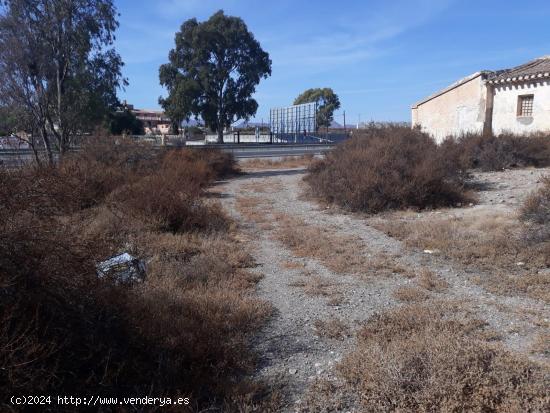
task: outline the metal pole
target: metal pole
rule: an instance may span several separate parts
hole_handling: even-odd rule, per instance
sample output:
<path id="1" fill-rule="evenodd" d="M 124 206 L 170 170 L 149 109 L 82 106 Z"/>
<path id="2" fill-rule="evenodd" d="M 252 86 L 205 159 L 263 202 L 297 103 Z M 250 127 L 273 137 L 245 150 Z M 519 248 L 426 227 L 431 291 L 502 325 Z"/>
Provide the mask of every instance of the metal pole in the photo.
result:
<path id="1" fill-rule="evenodd" d="M 343 112 L 344 129 L 344 133 L 346 133 L 346 122 L 345 109 Z"/>

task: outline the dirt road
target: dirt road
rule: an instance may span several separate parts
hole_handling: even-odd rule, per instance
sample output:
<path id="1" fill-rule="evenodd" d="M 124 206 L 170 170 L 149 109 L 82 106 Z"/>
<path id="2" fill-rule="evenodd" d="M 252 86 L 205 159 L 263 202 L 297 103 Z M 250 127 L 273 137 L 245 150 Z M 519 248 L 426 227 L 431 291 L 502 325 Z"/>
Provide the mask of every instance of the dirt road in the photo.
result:
<path id="1" fill-rule="evenodd" d="M 239 222 L 241 234 L 257 263 L 256 271 L 263 275 L 258 294 L 272 303 L 276 311 L 272 320 L 257 338 L 255 345 L 261 358 L 256 376 L 272 383 L 283 383 L 286 411 L 299 411 L 309 384 L 321 376 L 337 383 L 334 366 L 354 345 L 354 331 L 360 323 L 375 314 L 400 304 L 398 291 L 412 285 L 411 274 L 428 273 L 449 287 L 424 292 L 428 298 L 459 301 L 468 307 L 476 317 L 484 321 L 500 336 L 503 343 L 512 350 L 527 354 L 529 346 L 541 329 L 540 320 L 550 320 L 550 308 L 543 302 L 534 299 L 504 296 L 492 294 L 470 280 L 471 270 L 439 255 L 407 248 L 399 241 L 374 228 L 364 217 L 321 206 L 303 196 L 303 169 L 254 171 L 218 186 L 225 209 Z M 485 181 L 485 192 L 476 208 L 498 203 L 500 208 L 514 208 L 521 197 L 537 184 L 541 172 L 526 171 L 518 174 L 521 183 L 503 188 L 502 175 L 486 174 L 478 178 Z M 293 233 L 299 245 L 285 242 Z M 355 411 L 353 400 L 347 400 L 348 411 Z M 350 263 L 351 257 L 360 257 L 359 263 Z M 320 248 L 315 251 L 316 242 Z"/>

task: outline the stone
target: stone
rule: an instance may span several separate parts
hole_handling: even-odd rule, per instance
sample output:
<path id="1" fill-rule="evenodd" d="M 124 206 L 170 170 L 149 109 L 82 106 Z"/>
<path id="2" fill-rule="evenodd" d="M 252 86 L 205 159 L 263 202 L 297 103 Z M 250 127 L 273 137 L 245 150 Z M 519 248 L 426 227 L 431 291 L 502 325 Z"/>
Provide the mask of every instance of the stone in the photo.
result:
<path id="1" fill-rule="evenodd" d="M 292 368 L 288 370 L 290 374 L 294 375 L 295 374 L 297 373 L 297 369 L 293 368 Z"/>

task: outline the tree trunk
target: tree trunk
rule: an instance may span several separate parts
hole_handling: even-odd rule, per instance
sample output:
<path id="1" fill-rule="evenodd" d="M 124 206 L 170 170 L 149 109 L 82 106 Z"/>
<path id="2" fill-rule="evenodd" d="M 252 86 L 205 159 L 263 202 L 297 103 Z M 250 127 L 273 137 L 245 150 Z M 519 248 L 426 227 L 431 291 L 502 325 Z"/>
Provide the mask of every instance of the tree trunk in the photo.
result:
<path id="1" fill-rule="evenodd" d="M 52 155 L 51 145 L 49 140 L 49 136 L 47 134 L 46 127 L 42 125 L 41 133 L 44 144 L 46 151 L 48 159 L 50 165 L 54 165 L 53 153 Z"/>
<path id="2" fill-rule="evenodd" d="M 218 144 L 222 144 L 224 143 L 223 128 L 218 128 L 217 135 L 217 142 Z"/>

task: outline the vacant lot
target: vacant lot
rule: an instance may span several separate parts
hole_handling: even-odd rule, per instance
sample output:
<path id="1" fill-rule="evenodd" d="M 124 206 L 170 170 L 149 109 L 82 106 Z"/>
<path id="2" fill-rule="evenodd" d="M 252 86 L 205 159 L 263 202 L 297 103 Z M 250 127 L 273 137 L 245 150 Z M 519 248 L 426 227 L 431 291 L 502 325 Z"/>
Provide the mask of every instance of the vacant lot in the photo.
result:
<path id="1" fill-rule="evenodd" d="M 254 377 L 282 387 L 282 411 L 437 411 L 546 411 L 550 403 L 546 390 L 550 384 L 550 356 L 547 343 L 550 314 L 547 292 L 549 275 L 542 251 L 523 248 L 517 210 L 528 193 L 539 185 L 541 176 L 550 171 L 542 169 L 523 169 L 475 174 L 473 178 L 477 203 L 436 210 L 385 213 L 367 217 L 308 199 L 303 169 L 278 169 L 254 170 L 217 188 L 221 192 L 224 206 L 240 224 L 241 237 L 259 266 L 254 270 L 264 276 L 258 285 L 259 296 L 274 305 L 275 315 L 256 340 L 256 350 L 261 356 Z"/>

